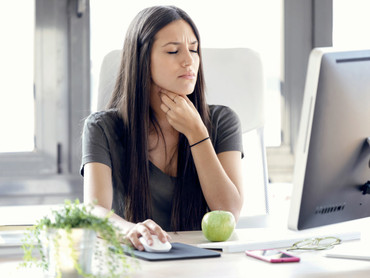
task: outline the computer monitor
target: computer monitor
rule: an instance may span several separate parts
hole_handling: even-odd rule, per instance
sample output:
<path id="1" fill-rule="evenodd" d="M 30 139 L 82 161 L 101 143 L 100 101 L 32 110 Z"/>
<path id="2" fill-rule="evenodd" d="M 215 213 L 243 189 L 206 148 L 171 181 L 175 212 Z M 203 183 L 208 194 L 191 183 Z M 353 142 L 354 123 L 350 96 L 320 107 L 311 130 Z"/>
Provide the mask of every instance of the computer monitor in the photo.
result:
<path id="1" fill-rule="evenodd" d="M 328 48 L 316 48 L 311 53 L 309 59 L 299 133 L 296 151 L 296 158 L 293 181 L 293 187 L 288 222 L 289 229 L 300 230 L 362 218 L 370 216 L 370 54 L 370 50 L 338 51 Z"/>

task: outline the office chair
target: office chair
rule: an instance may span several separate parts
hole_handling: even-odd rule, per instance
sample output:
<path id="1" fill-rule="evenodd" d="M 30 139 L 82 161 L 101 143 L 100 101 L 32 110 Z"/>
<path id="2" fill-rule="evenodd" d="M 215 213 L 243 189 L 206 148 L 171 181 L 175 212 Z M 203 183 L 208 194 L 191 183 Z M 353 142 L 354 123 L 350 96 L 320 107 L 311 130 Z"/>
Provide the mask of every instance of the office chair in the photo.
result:
<path id="1" fill-rule="evenodd" d="M 202 48 L 203 67 L 206 85 L 206 95 L 207 103 L 212 104 L 220 104 L 228 106 L 234 110 L 238 115 L 241 121 L 243 136 L 244 154 L 243 165 L 244 185 L 245 197 L 244 206 L 241 215 L 249 215 L 264 214 L 268 213 L 268 176 L 264 138 L 264 86 L 262 64 L 260 57 L 255 51 L 246 48 L 224 49 L 220 49 Z M 121 59 L 121 50 L 113 50 L 104 57 L 99 78 L 97 110 L 103 110 L 107 103 L 113 90 Z M 239 227 L 243 227 L 243 220 L 239 219 Z"/>

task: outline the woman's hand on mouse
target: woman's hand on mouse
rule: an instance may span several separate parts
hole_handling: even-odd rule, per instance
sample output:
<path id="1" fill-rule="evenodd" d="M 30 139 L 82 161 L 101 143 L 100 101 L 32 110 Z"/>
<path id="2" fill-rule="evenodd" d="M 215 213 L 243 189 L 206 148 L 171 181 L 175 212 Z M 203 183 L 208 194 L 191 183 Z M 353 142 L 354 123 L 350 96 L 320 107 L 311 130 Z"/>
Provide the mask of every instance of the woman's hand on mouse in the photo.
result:
<path id="1" fill-rule="evenodd" d="M 134 248 L 138 249 L 139 250 L 143 252 L 144 248 L 139 239 L 142 236 L 147 240 L 149 245 L 153 244 L 152 240 L 151 235 L 157 235 L 159 239 L 163 242 L 165 242 L 171 239 L 169 235 L 156 223 L 153 220 L 149 219 L 142 222 L 140 222 L 134 225 L 132 229 L 126 234 L 126 238 L 130 241 Z"/>
<path id="2" fill-rule="evenodd" d="M 184 134 L 187 138 L 190 144 L 198 141 L 208 136 L 208 132 L 197 110 L 193 104 L 186 95 L 182 95 L 175 93 L 171 92 L 161 88 L 160 91 L 160 95 L 162 103 L 160 107 L 166 114 L 167 119 L 171 126 L 179 132 Z"/>

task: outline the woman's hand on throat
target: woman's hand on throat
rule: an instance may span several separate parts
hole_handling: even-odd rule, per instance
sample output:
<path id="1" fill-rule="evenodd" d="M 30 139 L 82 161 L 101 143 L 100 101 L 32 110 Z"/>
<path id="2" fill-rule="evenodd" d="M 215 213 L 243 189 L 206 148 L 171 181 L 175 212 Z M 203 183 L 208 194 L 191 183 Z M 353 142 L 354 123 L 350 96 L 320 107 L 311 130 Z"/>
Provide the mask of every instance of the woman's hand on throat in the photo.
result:
<path id="1" fill-rule="evenodd" d="M 186 95 L 183 95 L 165 90 L 166 89 L 161 89 L 160 92 L 161 103 L 160 108 L 166 115 L 167 120 L 171 126 L 179 132 L 184 134 L 187 138 L 189 142 L 204 138 L 208 136 L 208 132 L 197 110 L 193 104 Z"/>

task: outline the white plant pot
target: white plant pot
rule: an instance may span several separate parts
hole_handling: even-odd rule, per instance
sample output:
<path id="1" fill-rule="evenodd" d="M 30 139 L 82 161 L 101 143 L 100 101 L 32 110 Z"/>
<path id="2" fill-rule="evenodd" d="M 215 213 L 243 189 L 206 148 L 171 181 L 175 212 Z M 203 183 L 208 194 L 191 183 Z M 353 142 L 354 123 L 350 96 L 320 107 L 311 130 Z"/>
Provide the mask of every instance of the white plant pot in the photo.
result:
<path id="1" fill-rule="evenodd" d="M 95 231 L 88 229 L 72 229 L 69 235 L 65 229 L 49 229 L 46 233 L 46 240 L 43 246 L 49 264 L 47 277 L 57 277 L 58 269 L 59 268 L 63 278 L 81 277 L 75 267 L 75 261 L 79 264 L 84 273 L 92 273 L 92 262 L 94 253 L 94 249 L 97 237 Z"/>

